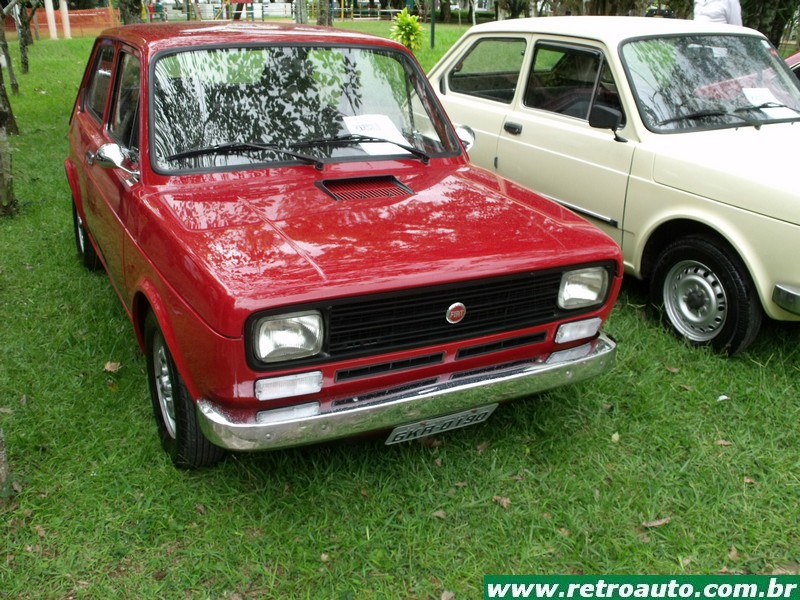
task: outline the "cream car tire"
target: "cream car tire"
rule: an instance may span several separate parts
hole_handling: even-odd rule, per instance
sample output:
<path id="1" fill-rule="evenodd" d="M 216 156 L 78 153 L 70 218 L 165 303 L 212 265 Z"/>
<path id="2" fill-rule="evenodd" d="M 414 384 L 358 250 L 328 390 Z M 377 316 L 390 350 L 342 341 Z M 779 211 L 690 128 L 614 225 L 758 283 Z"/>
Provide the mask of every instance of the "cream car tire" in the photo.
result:
<path id="1" fill-rule="evenodd" d="M 657 258 L 650 282 L 651 302 L 661 308 L 666 323 L 675 333 L 696 345 L 709 345 L 719 352 L 734 355 L 746 349 L 756 339 L 763 317 L 763 313 L 758 296 L 749 274 L 740 260 L 723 242 L 707 236 L 681 238 L 669 244 Z"/>

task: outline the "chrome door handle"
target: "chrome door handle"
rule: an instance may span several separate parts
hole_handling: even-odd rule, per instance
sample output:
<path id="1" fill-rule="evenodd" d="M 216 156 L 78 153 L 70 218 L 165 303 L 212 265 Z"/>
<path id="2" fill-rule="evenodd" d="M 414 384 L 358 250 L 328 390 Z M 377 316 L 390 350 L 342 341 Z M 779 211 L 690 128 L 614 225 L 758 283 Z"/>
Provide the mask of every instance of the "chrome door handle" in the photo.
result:
<path id="1" fill-rule="evenodd" d="M 91 151 L 87 151 L 85 155 L 85 158 L 88 165 L 91 166 L 94 164 L 95 159 L 95 155 L 96 154 Z"/>

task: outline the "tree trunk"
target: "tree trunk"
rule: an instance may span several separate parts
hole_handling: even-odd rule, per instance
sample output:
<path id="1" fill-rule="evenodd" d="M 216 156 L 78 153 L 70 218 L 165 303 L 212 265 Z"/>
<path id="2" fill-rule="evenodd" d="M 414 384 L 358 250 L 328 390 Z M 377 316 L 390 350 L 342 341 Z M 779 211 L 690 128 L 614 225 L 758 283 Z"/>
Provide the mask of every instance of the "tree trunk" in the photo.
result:
<path id="1" fill-rule="evenodd" d="M 32 19 L 33 27 L 33 32 L 34 38 L 36 42 L 41 41 L 39 26 L 38 15 L 34 14 Z"/>
<path id="2" fill-rule="evenodd" d="M 299 24 L 308 24 L 308 13 L 306 0 L 294 0 L 295 8 L 295 22 Z"/>
<path id="3" fill-rule="evenodd" d="M 17 211 L 17 201 L 13 191 L 13 178 L 11 166 L 11 151 L 7 139 L 7 135 L 18 135 L 19 131 L 7 93 L 2 69 L 0 67 L 0 216 L 11 216 Z M 0 462 L 4 461 L 2 442 L 2 431 L 0 431 Z M 0 34 L 3 43 L 5 46 L 5 31 Z M 0 484 L 4 483 L 0 478 Z"/>
<path id="4" fill-rule="evenodd" d="M 28 47 L 28 43 L 25 36 L 21 35 L 19 38 L 20 54 L 20 62 L 21 70 L 22 74 L 26 74 L 29 72 Z"/>
<path id="5" fill-rule="evenodd" d="M 13 65 L 10 55 L 4 27 L 0 27 L 0 49 L 5 60 L 8 74 L 11 86 L 12 95 L 16 96 L 19 95 L 19 86 L 14 72 Z"/>
<path id="6" fill-rule="evenodd" d="M 442 23 L 448 23 L 451 21 L 451 17 L 450 0 L 443 0 L 440 5 L 440 14 L 439 21 Z"/>
<path id="7" fill-rule="evenodd" d="M 7 93 L 2 69 L 0 69 L 0 130 L 6 135 L 18 135 L 19 131 Z"/>
<path id="8" fill-rule="evenodd" d="M 317 25 L 326 26 L 332 26 L 332 21 L 330 0 L 319 0 L 318 12 L 317 19 Z"/>
<path id="9" fill-rule="evenodd" d="M 120 17 L 123 24 L 142 23 L 142 0 L 119 0 Z M 191 0 L 185 0 L 188 2 Z"/>
<path id="10" fill-rule="evenodd" d="M 29 73 L 28 46 L 33 45 L 33 39 L 30 28 L 30 24 L 36 12 L 37 5 L 35 2 L 29 14 L 28 9 L 24 6 L 18 6 L 19 12 L 19 23 L 20 29 L 19 36 L 21 71 L 24 74 Z"/>
<path id="11" fill-rule="evenodd" d="M 17 201 L 13 191 L 13 179 L 11 169 L 11 153 L 6 134 L 4 130 L 0 128 L 0 217 L 5 216 L 10 216 L 16 213 L 17 209 Z M 3 457 L 0 457 L 1 462 Z"/>

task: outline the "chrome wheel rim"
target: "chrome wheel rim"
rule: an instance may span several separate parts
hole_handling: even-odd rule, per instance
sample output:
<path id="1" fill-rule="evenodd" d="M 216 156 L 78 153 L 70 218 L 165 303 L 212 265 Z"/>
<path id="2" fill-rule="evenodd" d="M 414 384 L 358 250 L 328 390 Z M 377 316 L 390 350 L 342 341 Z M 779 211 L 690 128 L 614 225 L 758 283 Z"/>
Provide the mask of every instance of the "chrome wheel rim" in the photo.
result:
<path id="1" fill-rule="evenodd" d="M 174 439 L 176 435 L 175 404 L 173 381 L 171 376 L 170 359 L 162 335 L 159 331 L 153 338 L 153 365 L 155 389 L 164 425 L 170 437 Z"/>
<path id="2" fill-rule="evenodd" d="M 80 253 L 85 254 L 85 238 L 83 224 L 82 220 L 76 209 L 75 218 L 76 237 Z"/>
<path id="3" fill-rule="evenodd" d="M 664 306 L 670 321 L 681 335 L 695 342 L 707 342 L 716 337 L 725 324 L 727 313 L 727 299 L 724 287 L 714 272 L 702 263 L 690 260 L 676 263 L 665 276 L 663 294 Z"/>

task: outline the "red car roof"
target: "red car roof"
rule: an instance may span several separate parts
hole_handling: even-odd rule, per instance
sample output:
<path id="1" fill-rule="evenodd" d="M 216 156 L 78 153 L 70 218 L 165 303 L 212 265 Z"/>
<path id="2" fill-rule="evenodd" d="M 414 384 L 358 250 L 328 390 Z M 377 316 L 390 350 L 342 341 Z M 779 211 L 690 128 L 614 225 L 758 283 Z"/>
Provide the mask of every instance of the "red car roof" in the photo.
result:
<path id="1" fill-rule="evenodd" d="M 284 23 L 273 23 L 238 21 L 226 22 L 208 22 L 186 21 L 157 24 L 141 24 L 127 25 L 108 29 L 101 33 L 100 38 L 114 38 L 140 48 L 147 48 L 152 52 L 180 47 L 232 43 L 272 43 L 276 42 L 287 43 L 299 42 L 308 43 L 331 43 L 355 45 L 381 45 L 386 47 L 403 49 L 402 45 L 387 39 L 363 33 L 324 27 Z"/>

